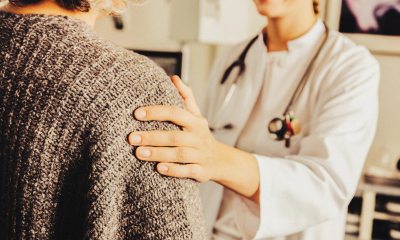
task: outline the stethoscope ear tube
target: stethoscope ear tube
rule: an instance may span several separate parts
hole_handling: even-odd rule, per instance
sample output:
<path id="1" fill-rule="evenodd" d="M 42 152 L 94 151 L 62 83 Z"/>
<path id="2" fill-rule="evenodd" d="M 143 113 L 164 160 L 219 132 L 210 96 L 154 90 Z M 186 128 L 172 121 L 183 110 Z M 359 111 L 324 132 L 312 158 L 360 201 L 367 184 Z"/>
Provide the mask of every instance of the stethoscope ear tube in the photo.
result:
<path id="1" fill-rule="evenodd" d="M 226 95 L 222 104 L 222 109 L 226 109 L 226 108 L 230 102 L 235 93 L 237 88 L 237 84 L 235 83 L 233 83 L 230 87 L 227 94 Z"/>
<path id="2" fill-rule="evenodd" d="M 217 122 L 215 122 L 219 119 L 222 119 L 223 110 L 226 109 L 227 109 L 227 107 L 235 93 L 237 88 L 237 85 L 235 81 L 229 88 L 229 89 L 223 100 L 222 104 L 220 108 L 217 112 L 216 116 L 214 116 L 213 121 L 213 127 L 210 127 L 211 132 L 212 131 L 226 129 L 224 130 L 229 130 L 233 129 L 233 124 L 229 123 L 221 127 L 216 127 Z"/>
<path id="3" fill-rule="evenodd" d="M 237 67 L 239 68 L 239 72 L 237 78 L 235 79 L 238 79 L 244 72 L 246 68 L 245 60 L 248 52 L 253 45 L 255 43 L 259 36 L 258 35 L 252 39 L 246 46 L 245 48 L 236 61 L 235 61 L 226 69 L 224 73 L 221 81 L 220 84 L 223 85 L 227 80 L 231 74 L 234 68 L 235 69 Z"/>
<path id="4" fill-rule="evenodd" d="M 289 114 L 292 109 L 291 109 L 294 104 L 298 99 L 302 93 L 306 84 L 310 74 L 316 61 L 320 55 L 324 46 L 325 46 L 329 36 L 329 30 L 326 24 L 324 22 L 325 31 L 325 35 L 323 40 L 319 46 L 318 49 L 311 60 L 300 81 L 288 104 L 283 113 L 283 117 Z"/>
<path id="5" fill-rule="evenodd" d="M 224 73 L 224 74 L 220 82 L 221 85 L 223 85 L 228 79 L 230 75 L 234 68 L 239 67 L 240 69 L 241 70 L 242 68 L 241 63 L 238 61 L 236 61 L 230 65 Z M 240 75 L 242 71 L 241 72 L 240 70 L 239 75 Z"/>
<path id="6" fill-rule="evenodd" d="M 238 60 L 239 61 L 235 61 L 225 72 L 222 79 L 220 83 L 222 85 L 228 80 L 231 73 L 235 68 L 239 68 L 239 71 L 237 76 L 233 82 L 233 84 L 236 84 L 238 80 L 242 75 L 244 72 L 246 67 L 245 66 L 244 62 L 242 62 Z"/>
<path id="7" fill-rule="evenodd" d="M 213 119 L 213 126 L 218 118 L 219 120 L 221 116 L 223 111 L 228 105 L 235 93 L 237 88 L 237 83 L 239 79 L 243 74 L 245 72 L 246 68 L 245 60 L 248 52 L 254 43 L 255 43 L 259 36 L 258 35 L 252 39 L 246 46 L 245 48 L 236 61 L 235 61 L 228 67 L 224 73 L 220 82 L 221 85 L 224 85 L 228 80 L 230 76 L 235 68 L 240 68 L 236 77 L 232 82 L 232 84 L 229 89 L 223 101 L 219 111 L 217 109 L 217 112 Z M 233 124 L 229 123 L 230 124 L 226 124 L 222 127 L 211 127 L 209 128 L 213 131 L 222 129 L 229 130 L 230 130 L 234 128 Z"/>

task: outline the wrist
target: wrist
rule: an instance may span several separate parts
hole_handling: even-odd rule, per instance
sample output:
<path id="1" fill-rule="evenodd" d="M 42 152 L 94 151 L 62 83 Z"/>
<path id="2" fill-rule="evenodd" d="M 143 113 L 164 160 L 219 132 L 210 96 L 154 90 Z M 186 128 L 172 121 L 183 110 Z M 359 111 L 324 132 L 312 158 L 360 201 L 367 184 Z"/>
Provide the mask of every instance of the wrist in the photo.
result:
<path id="1" fill-rule="evenodd" d="M 227 169 L 229 166 L 228 161 L 229 163 L 228 156 L 228 146 L 227 146 L 222 143 L 218 141 L 217 140 L 215 144 L 217 149 L 216 153 L 214 167 L 215 165 L 213 176 L 212 174 L 211 180 L 219 183 L 224 181 L 225 179 L 226 181 L 226 177 L 225 173 L 229 170 Z"/>
<path id="2" fill-rule="evenodd" d="M 256 158 L 253 154 L 245 152 L 240 150 L 218 142 L 217 148 L 219 153 L 217 154 L 214 174 L 211 180 L 212 180 L 244 196 L 250 198 L 256 197 L 259 186 L 260 179 L 258 165 Z"/>

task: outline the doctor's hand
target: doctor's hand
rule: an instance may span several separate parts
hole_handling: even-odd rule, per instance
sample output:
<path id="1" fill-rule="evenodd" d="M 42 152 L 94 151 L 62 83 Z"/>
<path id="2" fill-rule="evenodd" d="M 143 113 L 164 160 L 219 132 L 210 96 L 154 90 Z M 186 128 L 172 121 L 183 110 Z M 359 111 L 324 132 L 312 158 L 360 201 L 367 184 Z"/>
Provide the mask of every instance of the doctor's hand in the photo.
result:
<path id="1" fill-rule="evenodd" d="M 179 93 L 183 99 L 185 106 L 186 110 L 196 115 L 200 116 L 202 115 L 194 96 L 192 89 L 184 84 L 181 79 L 177 76 L 173 76 L 172 75 L 171 80 L 177 89 L 178 89 Z"/>
<path id="2" fill-rule="evenodd" d="M 142 121 L 170 121 L 182 127 L 184 131 L 160 131 L 134 132 L 129 135 L 128 142 L 134 146 L 139 146 L 136 150 L 136 155 L 140 160 L 147 161 L 160 162 L 157 167 L 157 171 L 161 174 L 168 176 L 180 178 L 190 178 L 202 182 L 210 180 L 218 180 L 222 167 L 221 159 L 223 159 L 221 147 L 222 144 L 217 141 L 210 132 L 207 120 L 202 116 L 190 88 L 183 84 L 179 77 L 173 76 L 172 80 L 174 84 L 178 89 L 185 103 L 186 111 L 176 106 L 150 106 L 137 109 L 134 114 L 136 119 Z"/>
<path id="3" fill-rule="evenodd" d="M 136 132 L 131 133 L 128 137 L 128 142 L 132 145 L 137 147 L 136 152 L 137 158 L 144 161 L 159 162 L 157 166 L 157 170 L 160 174 L 171 177 L 195 179 L 199 182 L 214 181 L 243 195 L 258 203 L 259 174 L 258 165 L 255 157 L 251 154 L 226 145 L 216 140 L 213 136 L 209 129 L 208 121 L 202 116 L 191 90 L 177 77 L 173 77 L 172 80 L 184 100 L 186 110 L 173 106 L 150 106 L 137 109 L 134 114 L 136 119 L 140 121 L 167 121 L 172 122 L 181 127 L 183 131 L 158 131 Z"/>

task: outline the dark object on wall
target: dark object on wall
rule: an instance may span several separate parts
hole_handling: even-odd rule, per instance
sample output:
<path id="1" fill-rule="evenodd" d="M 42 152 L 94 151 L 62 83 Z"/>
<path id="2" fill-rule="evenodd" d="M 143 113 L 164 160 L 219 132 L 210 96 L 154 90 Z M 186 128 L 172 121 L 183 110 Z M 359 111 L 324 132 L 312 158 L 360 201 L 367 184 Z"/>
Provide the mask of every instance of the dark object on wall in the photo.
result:
<path id="1" fill-rule="evenodd" d="M 112 17 L 114 24 L 115 28 L 119 30 L 123 30 L 124 26 L 123 18 L 120 16 L 114 16 Z"/>
<path id="2" fill-rule="evenodd" d="M 362 197 L 354 197 L 351 201 L 348 207 L 348 213 L 354 214 L 361 215 L 362 205 Z"/>
<path id="3" fill-rule="evenodd" d="M 346 236 L 351 236 L 355 237 L 359 236 L 361 214 L 362 206 L 362 197 L 357 197 L 357 196 L 353 198 L 348 207 L 348 212 L 346 222 Z"/>
<path id="4" fill-rule="evenodd" d="M 388 221 L 384 220 L 374 220 L 373 224 L 373 228 L 372 239 L 399 240 L 398 236 L 400 232 L 400 224 L 397 222 Z"/>
<path id="5" fill-rule="evenodd" d="M 375 4 L 375 6 L 364 7 L 360 10 L 362 8 L 357 8 L 356 3 L 351 9 L 347 0 L 343 0 L 342 5 L 339 30 L 340 32 L 349 33 L 359 33 L 372 34 L 394 36 L 400 36 L 400 13 L 395 5 L 391 6 L 386 3 L 386 5 L 382 3 L 377 2 L 369 3 L 362 3 L 365 4 Z M 368 17 L 375 21 L 377 26 L 371 27 L 360 27 L 359 21 Z M 374 11 L 368 12 L 370 8 Z"/>
<path id="6" fill-rule="evenodd" d="M 382 194 L 378 194 L 376 197 L 376 200 L 375 211 L 387 214 L 395 215 L 400 216 L 400 197 L 387 195 Z"/>
<path id="7" fill-rule="evenodd" d="M 379 17 L 378 16 L 379 30 L 378 34 L 392 35 L 396 35 L 400 36 L 400 12 L 394 9 L 389 9 L 383 16 Z"/>
<path id="8" fill-rule="evenodd" d="M 156 63 L 162 68 L 164 69 L 167 74 L 167 75 L 171 76 L 176 75 L 181 76 L 182 74 L 182 65 L 183 57 L 182 52 L 169 52 L 153 51 L 137 50 L 133 50 L 137 53 L 148 57 Z"/>
<path id="9" fill-rule="evenodd" d="M 400 171 L 400 158 L 397 162 L 397 170 Z"/>

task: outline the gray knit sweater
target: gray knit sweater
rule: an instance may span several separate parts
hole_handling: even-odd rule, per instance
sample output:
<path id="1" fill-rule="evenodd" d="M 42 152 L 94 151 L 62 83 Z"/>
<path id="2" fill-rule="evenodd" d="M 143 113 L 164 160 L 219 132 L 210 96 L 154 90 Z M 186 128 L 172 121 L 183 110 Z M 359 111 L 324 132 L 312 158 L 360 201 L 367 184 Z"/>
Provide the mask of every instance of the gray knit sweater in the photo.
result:
<path id="1" fill-rule="evenodd" d="M 182 106 L 181 99 L 164 72 L 146 58 L 115 46 L 98 38 L 90 27 L 83 22 L 60 16 L 28 15 L 23 16 L 0 12 L 0 239 L 102 239 L 106 240 L 127 239 L 205 239 L 197 184 L 190 180 L 179 180 L 160 176 L 155 170 L 156 165 L 136 160 L 126 140 L 127 134 L 135 130 L 178 129 L 171 124 L 156 122 L 145 123 L 133 120 L 132 111 L 141 106 L 157 104 Z"/>

